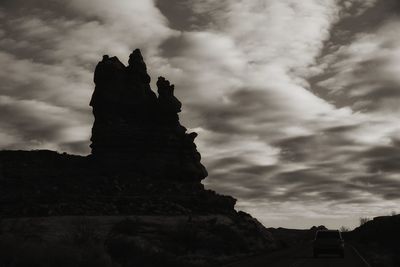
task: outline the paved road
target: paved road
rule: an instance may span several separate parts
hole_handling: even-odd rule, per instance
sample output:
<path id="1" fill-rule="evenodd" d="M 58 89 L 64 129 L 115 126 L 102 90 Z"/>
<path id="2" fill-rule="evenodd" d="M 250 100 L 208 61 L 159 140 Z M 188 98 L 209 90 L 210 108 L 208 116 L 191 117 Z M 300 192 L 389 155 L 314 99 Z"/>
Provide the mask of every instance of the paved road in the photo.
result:
<path id="1" fill-rule="evenodd" d="M 313 259 L 311 245 L 306 245 L 266 255 L 262 255 L 236 263 L 225 266 L 228 267 L 370 267 L 368 264 L 358 252 L 355 248 L 350 245 L 345 246 L 345 258 L 340 258 L 333 255 L 321 255 L 321 258 Z"/>

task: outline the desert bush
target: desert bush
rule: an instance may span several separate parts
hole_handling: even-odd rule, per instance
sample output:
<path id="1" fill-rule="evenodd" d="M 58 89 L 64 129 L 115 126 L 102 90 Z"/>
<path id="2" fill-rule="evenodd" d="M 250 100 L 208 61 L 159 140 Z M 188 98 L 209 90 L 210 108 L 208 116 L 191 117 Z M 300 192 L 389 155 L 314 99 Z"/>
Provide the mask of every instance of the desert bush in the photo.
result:
<path id="1" fill-rule="evenodd" d="M 110 232 L 111 235 L 118 235 L 116 234 L 128 235 L 132 236 L 138 234 L 141 226 L 139 221 L 136 219 L 127 218 L 115 224 L 112 228 Z"/>
<path id="2" fill-rule="evenodd" d="M 154 249 L 151 245 L 140 238 L 135 238 L 122 235 L 110 237 L 106 242 L 106 247 L 107 251 L 113 260 L 119 264 L 123 267 L 138 267 L 136 266 L 145 267 L 190 267 L 191 265 L 185 262 L 180 261 L 177 256 L 167 252 Z M 146 243 L 145 245 L 142 243 Z"/>
<path id="3" fill-rule="evenodd" d="M 220 251 L 224 253 L 229 254 L 233 254 L 237 252 L 246 252 L 247 250 L 247 246 L 246 242 L 244 238 L 241 234 L 234 230 L 232 226 L 221 224 L 217 224 L 212 228 L 212 233 L 218 237 L 223 241 L 223 246 L 219 248 Z"/>
<path id="4" fill-rule="evenodd" d="M 22 240 L 13 235 L 9 234 L 2 234 L 0 237 L 0 266 L 11 266 L 11 264 L 17 256 L 20 244 L 22 243 Z"/>
<path id="5" fill-rule="evenodd" d="M 80 252 L 81 252 L 80 257 L 80 262 L 79 267 L 109 267 L 113 266 L 113 262 L 111 257 L 106 250 L 104 244 L 100 243 L 96 244 L 92 244 L 88 246 L 82 248 Z"/>
<path id="6" fill-rule="evenodd" d="M 125 219 L 113 225 L 105 241 L 105 247 L 108 253 L 113 259 L 121 264 L 121 265 L 126 266 L 130 259 L 134 258 L 143 253 L 142 249 L 137 243 L 134 237 L 139 233 L 140 223 L 135 219 L 125 218 Z"/>
<path id="7" fill-rule="evenodd" d="M 365 224 L 372 219 L 368 217 L 360 217 L 359 220 L 360 227 L 361 226 Z"/>
<path id="8" fill-rule="evenodd" d="M 345 232 L 349 232 L 350 230 L 350 228 L 345 226 L 341 226 L 339 230 L 341 230 L 339 231 L 344 233 Z"/>
<path id="9" fill-rule="evenodd" d="M 172 231 L 171 230 L 170 237 L 171 239 L 182 247 L 185 253 L 190 252 L 194 252 L 198 247 L 198 233 L 200 229 L 190 222 L 182 222 L 184 223 L 177 224 L 176 228 Z"/>
<path id="10" fill-rule="evenodd" d="M 176 257 L 175 256 L 160 252 L 156 253 L 145 253 L 138 255 L 135 257 L 129 260 L 129 261 L 126 265 L 126 267 L 138 267 L 136 266 L 145 267 L 189 267 L 193 266 L 188 263 L 181 261 Z"/>
<path id="11" fill-rule="evenodd" d="M 63 267 L 74 267 L 79 265 L 81 258 L 81 253 L 79 248 L 70 245 L 66 245 L 59 242 L 55 242 L 57 243 L 48 244 L 41 253 L 43 253 L 40 266 L 44 266 L 48 267 L 52 266 Z"/>
<path id="12" fill-rule="evenodd" d="M 88 244 L 83 247 L 80 247 L 73 244 L 67 244 L 55 241 L 47 243 L 41 242 L 40 243 L 33 240 L 24 240 L 17 236 L 10 235 L 4 236 L 0 236 L 0 266 L 27 267 L 39 266 L 44 267 L 109 267 L 113 266 L 111 258 L 105 250 L 103 244 Z"/>
<path id="13" fill-rule="evenodd" d="M 6 230 L 8 234 L 10 234 L 22 239 L 26 241 L 31 240 L 37 241 L 38 242 L 42 242 L 43 240 L 41 233 L 42 233 L 44 228 L 39 224 L 34 222 L 34 221 L 27 219 L 23 219 L 17 218 L 12 220 L 8 229 Z"/>
<path id="14" fill-rule="evenodd" d="M 105 246 L 108 253 L 114 260 L 122 264 L 122 265 L 126 264 L 130 258 L 141 253 L 141 251 L 137 245 L 133 242 L 131 238 L 124 236 L 115 236 L 108 238 L 105 242 Z"/>
<path id="15" fill-rule="evenodd" d="M 81 246 L 90 243 L 96 243 L 100 242 L 101 236 L 100 232 L 95 221 L 89 219 L 85 217 L 79 217 L 71 223 L 70 227 L 68 228 L 66 232 L 61 238 L 62 241 L 69 243 L 73 245 Z"/>
<path id="16" fill-rule="evenodd" d="M 16 248 L 15 246 L 16 251 L 13 253 L 14 255 L 11 266 L 15 266 L 28 267 L 32 266 L 36 267 L 41 265 L 43 261 L 43 253 L 44 249 L 42 244 L 37 244 L 33 242 L 29 241 L 18 244 Z"/>

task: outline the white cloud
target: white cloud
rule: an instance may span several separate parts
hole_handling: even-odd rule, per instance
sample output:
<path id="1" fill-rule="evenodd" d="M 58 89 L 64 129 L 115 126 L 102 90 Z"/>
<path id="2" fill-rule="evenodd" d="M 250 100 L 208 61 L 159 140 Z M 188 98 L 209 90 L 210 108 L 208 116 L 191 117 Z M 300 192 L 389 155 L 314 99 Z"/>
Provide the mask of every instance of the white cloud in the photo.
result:
<path id="1" fill-rule="evenodd" d="M 68 3 L 78 12 L 88 17 L 94 16 L 100 20 L 96 22 L 90 22 L 94 25 L 86 24 L 84 28 L 71 32 L 71 36 L 67 36 L 65 39 L 68 43 L 62 46 L 76 48 L 77 45 L 82 46 L 82 52 L 90 52 L 91 53 L 99 52 L 103 53 L 110 52 L 122 58 L 127 57 L 131 50 L 137 47 L 142 47 L 146 55 L 154 56 L 157 52 L 157 47 L 167 38 L 174 34 L 174 31 L 168 28 L 166 20 L 155 6 L 153 0 L 138 1 L 120 0 L 117 2 L 112 2 L 104 0 L 95 0 L 83 1 L 75 0 Z M 79 54 L 84 57 L 83 53 Z"/>

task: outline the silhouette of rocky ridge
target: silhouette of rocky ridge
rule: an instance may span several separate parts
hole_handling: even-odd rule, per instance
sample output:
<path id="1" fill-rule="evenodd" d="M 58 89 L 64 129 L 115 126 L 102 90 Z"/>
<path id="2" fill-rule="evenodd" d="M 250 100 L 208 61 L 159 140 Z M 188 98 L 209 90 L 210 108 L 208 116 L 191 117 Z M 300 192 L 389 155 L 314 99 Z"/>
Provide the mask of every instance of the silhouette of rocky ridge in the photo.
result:
<path id="1" fill-rule="evenodd" d="M 91 146 L 91 154 L 87 156 L 80 156 L 46 150 L 26 151 L 0 151 L 0 220 L 5 219 L 5 225 L 13 225 L 9 218 L 25 218 L 38 217 L 33 221 L 42 224 L 58 224 L 49 228 L 59 229 L 64 220 L 59 216 L 93 216 L 96 225 L 106 224 L 107 218 L 130 216 L 135 222 L 140 220 L 139 226 L 148 229 L 147 234 L 139 233 L 134 236 L 121 236 L 122 240 L 128 239 L 135 243 L 138 237 L 149 245 L 148 251 L 153 251 L 155 246 L 169 255 L 180 255 L 195 254 L 199 257 L 198 251 L 206 251 L 208 256 L 204 258 L 207 266 L 220 255 L 240 255 L 273 249 L 277 246 L 270 233 L 256 220 L 244 212 L 237 212 L 234 208 L 236 201 L 233 197 L 220 195 L 211 190 L 206 190 L 201 182 L 208 174 L 201 162 L 201 157 L 194 142 L 197 134 L 188 132 L 180 123 L 178 114 L 181 110 L 182 104 L 174 95 L 174 85 L 164 78 L 159 76 L 157 83 L 158 95 L 151 90 L 150 83 L 151 79 L 139 49 L 135 49 L 129 58 L 129 66 L 124 66 L 117 57 L 104 56 L 97 66 L 94 75 L 95 89 L 90 102 L 95 120 L 92 129 Z M 0 242 L 2 232 L 6 226 L 0 224 Z M 163 226 L 164 220 L 175 227 Z M 154 220 L 158 222 L 150 224 L 145 222 Z M 126 257 L 132 257 L 129 252 Z"/>
<path id="2" fill-rule="evenodd" d="M 178 114 L 181 110 L 182 103 L 174 96 L 174 86 L 163 77 L 159 77 L 157 82 L 158 96 L 150 89 L 150 77 L 139 49 L 135 49 L 129 58 L 129 64 L 126 68 L 116 57 L 104 56 L 102 61 L 97 65 L 94 76 L 96 87 L 90 103 L 92 107 L 95 120 L 92 131 L 91 146 L 93 156 L 115 162 L 143 163 L 145 165 L 151 164 L 150 169 L 153 175 L 157 175 L 163 178 L 199 181 L 208 176 L 205 168 L 200 162 L 201 157 L 194 143 L 197 133 L 187 133 L 187 129 L 180 124 Z"/>

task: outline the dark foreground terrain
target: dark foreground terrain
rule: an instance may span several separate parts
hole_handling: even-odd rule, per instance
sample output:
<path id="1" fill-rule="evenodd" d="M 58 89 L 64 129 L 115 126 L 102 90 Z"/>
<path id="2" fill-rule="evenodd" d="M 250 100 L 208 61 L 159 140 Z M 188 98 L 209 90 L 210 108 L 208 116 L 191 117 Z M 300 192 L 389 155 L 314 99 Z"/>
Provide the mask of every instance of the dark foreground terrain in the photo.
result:
<path id="1" fill-rule="evenodd" d="M 306 266 L 315 267 L 319 266 L 342 267 L 352 266 L 357 267 L 400 267 L 400 248 L 399 244 L 400 236 L 400 215 L 386 216 L 376 217 L 350 232 L 341 233 L 345 240 L 345 254 L 344 259 L 335 255 L 322 255 L 317 258 L 313 258 L 312 247 L 312 241 L 316 231 L 320 229 L 326 229 L 324 226 L 314 227 L 308 230 L 300 230 L 280 228 L 268 228 L 281 249 L 274 252 L 262 254 L 224 266 L 236 267 L 245 266 L 253 267 L 260 266 L 285 267 L 295 267 Z"/>
<path id="2" fill-rule="evenodd" d="M 259 243 L 262 237 L 257 238 L 253 236 L 257 232 L 262 233 L 260 226 L 254 225 L 250 228 L 251 223 L 244 224 L 245 219 L 238 219 L 233 216 L 214 215 L 178 216 L 153 215 L 141 216 L 61 216 L 26 218 L 11 218 L 2 220 L 0 226 L 0 266 L 41 266 L 45 267 L 62 266 L 68 267 L 89 266 L 103 267 L 116 266 L 216 266 L 248 256 L 252 252 L 248 248 L 252 246 L 262 249 L 268 244 Z"/>
<path id="3" fill-rule="evenodd" d="M 228 267 L 240 267 L 242 266 L 255 267 L 311 267 L 369 267 L 370 266 L 356 249 L 352 246 L 348 244 L 345 248 L 345 257 L 341 258 L 334 255 L 321 255 L 318 259 L 313 258 L 312 249 L 312 245 L 309 243 L 303 245 L 273 253 L 268 254 L 264 256 L 260 256 L 249 259 L 245 261 L 238 262 L 234 264 L 226 265 Z"/>

